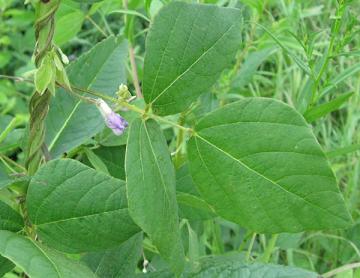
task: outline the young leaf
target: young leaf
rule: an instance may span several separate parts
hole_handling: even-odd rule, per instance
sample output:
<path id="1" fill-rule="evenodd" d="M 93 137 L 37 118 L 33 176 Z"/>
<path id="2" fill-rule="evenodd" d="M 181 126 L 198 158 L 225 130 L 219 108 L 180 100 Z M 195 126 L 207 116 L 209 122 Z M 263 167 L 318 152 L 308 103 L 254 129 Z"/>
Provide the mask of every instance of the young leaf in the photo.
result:
<path id="1" fill-rule="evenodd" d="M 142 247 L 142 242 L 143 238 L 142 233 L 138 233 L 129 239 L 118 247 L 114 249 L 99 253 L 89 253 L 85 255 L 82 259 L 96 275 L 100 278 L 106 278 L 110 277 L 115 278 L 127 277 L 131 277 L 135 272 L 136 267 L 141 255 Z"/>
<path id="2" fill-rule="evenodd" d="M 7 230 L 15 232 L 19 231 L 22 229 L 24 225 L 22 217 L 16 211 L 6 204 L 4 202 L 0 201 L 0 230 Z"/>
<path id="3" fill-rule="evenodd" d="M 119 245 L 140 230 L 134 223 L 128 213 L 124 182 L 98 172 L 74 160 L 64 159 L 62 160 L 53 160 L 40 169 L 32 179 L 28 189 L 27 205 L 29 217 L 42 241 L 52 247 L 64 252 L 73 253 L 102 250 Z"/>
<path id="4" fill-rule="evenodd" d="M 46 126 L 46 143 L 53 157 L 57 157 L 79 145 L 99 132 L 104 126 L 103 119 L 95 106 L 83 103 L 62 90 L 53 99 L 47 119 Z M 121 83 L 126 83 L 126 75 L 125 68 L 127 52 L 127 43 L 121 38 L 110 37 L 95 46 L 68 67 L 68 75 L 72 85 L 86 89 L 98 90 L 109 95 L 114 94 Z"/>
<path id="5" fill-rule="evenodd" d="M 345 228 L 351 223 L 351 217 L 345 207 L 344 201 L 337 186 L 335 177 L 325 157 L 310 128 L 300 114 L 287 105 L 275 100 L 262 98 L 249 98 L 226 106 L 207 115 L 196 125 L 196 133 L 190 140 L 188 148 L 191 174 L 201 194 L 220 216 L 237 223 L 251 230 L 263 233 L 295 232 L 307 230 L 315 230 Z"/>
<path id="6" fill-rule="evenodd" d="M 96 276 L 86 267 L 75 261 L 69 259 L 63 255 L 52 250 L 44 246 L 39 243 L 24 237 L 8 231 L 0 231 L 0 254 L 13 262 L 23 270 L 29 277 L 44 278 L 52 277 L 61 278 L 65 277 L 70 278 L 91 278 Z"/>
<path id="7" fill-rule="evenodd" d="M 39 69 L 36 70 L 34 84 L 35 82 L 35 87 L 37 91 L 39 94 L 43 94 L 47 88 L 48 88 L 55 77 L 55 67 L 53 61 L 48 57 L 50 56 L 45 56 L 39 68 Z"/>
<path id="8" fill-rule="evenodd" d="M 132 123 L 129 134 L 126 155 L 126 161 L 125 165 L 127 181 L 127 191 L 129 206 L 129 212 L 134 220 L 150 237 L 153 243 L 159 251 L 161 256 L 170 264 L 174 272 L 181 273 L 184 266 L 184 253 L 179 231 L 178 214 L 178 209 L 176 200 L 175 183 L 175 174 L 166 142 L 165 138 L 158 124 L 153 120 L 144 121 L 140 119 L 136 119 Z"/>
<path id="9" fill-rule="evenodd" d="M 241 40 L 241 20 L 242 16 L 240 10 L 229 8 L 223 8 L 213 5 L 190 4 L 178 2 L 171 2 L 160 11 L 155 18 L 147 39 L 144 67 L 144 79 L 143 90 L 145 101 L 152 104 L 153 109 L 157 114 L 164 115 L 174 114 L 184 110 L 199 96 L 211 87 L 215 82 L 223 69 L 230 64 L 235 55 Z"/>

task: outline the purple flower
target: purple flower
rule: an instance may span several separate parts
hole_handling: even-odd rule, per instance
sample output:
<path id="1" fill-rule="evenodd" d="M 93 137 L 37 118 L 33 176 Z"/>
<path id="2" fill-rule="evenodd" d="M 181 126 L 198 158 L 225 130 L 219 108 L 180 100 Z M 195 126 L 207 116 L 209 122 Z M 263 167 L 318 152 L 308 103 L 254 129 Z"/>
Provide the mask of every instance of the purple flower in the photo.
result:
<path id="1" fill-rule="evenodd" d="M 97 106 L 105 121 L 105 123 L 108 127 L 112 129 L 113 133 L 118 136 L 123 134 L 124 130 L 128 127 L 128 122 L 118 114 L 114 112 L 104 100 L 98 98 L 97 102 Z"/>

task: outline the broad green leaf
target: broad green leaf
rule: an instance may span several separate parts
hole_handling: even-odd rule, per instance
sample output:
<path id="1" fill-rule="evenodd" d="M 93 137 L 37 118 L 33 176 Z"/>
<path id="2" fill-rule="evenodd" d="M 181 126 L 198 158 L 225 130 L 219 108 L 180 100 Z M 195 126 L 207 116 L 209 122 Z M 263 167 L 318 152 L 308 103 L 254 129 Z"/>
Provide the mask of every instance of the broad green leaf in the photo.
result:
<path id="1" fill-rule="evenodd" d="M 19 231 L 23 228 L 24 224 L 23 220 L 19 213 L 15 211 L 15 210 L 5 203 L 1 201 L 0 202 L 0 230 L 7 230 L 15 232 Z"/>
<path id="2" fill-rule="evenodd" d="M 350 92 L 351 93 L 347 93 L 343 94 L 336 98 L 330 101 L 309 109 L 304 115 L 305 119 L 309 122 L 312 122 L 336 110 L 340 108 L 354 93 Z"/>
<path id="3" fill-rule="evenodd" d="M 104 121 L 96 107 L 82 102 L 78 99 L 71 96 L 63 90 L 59 90 L 56 94 L 52 101 L 46 124 L 46 143 L 53 157 L 57 157 L 83 143 L 96 134 L 104 128 Z M 118 87 L 121 83 L 126 83 L 126 74 L 125 69 L 127 53 L 127 44 L 122 38 L 110 37 L 95 46 L 67 68 L 69 77 L 71 84 L 84 89 L 89 89 L 112 95 L 117 91 Z"/>
<path id="4" fill-rule="evenodd" d="M 29 277 L 38 278 L 90 278 L 95 276 L 87 267 L 75 261 L 69 259 L 63 255 L 40 244 L 40 243 L 8 231 L 0 231 L 0 254 L 10 260 L 21 268 Z"/>
<path id="5" fill-rule="evenodd" d="M 204 117 L 196 126 L 196 132 L 189 142 L 188 149 L 191 174 L 200 193 L 219 215 L 242 226 L 254 231 L 272 233 L 344 228 L 351 224 L 351 217 L 346 208 L 341 194 L 337 186 L 335 177 L 323 152 L 311 130 L 302 116 L 289 106 L 276 100 L 261 98 L 250 98 L 228 105 L 213 112 Z"/>
<path id="6" fill-rule="evenodd" d="M 82 261 L 86 263 L 93 272 L 100 278 L 106 278 L 113 277 L 111 278 L 131 277 L 135 272 L 136 267 L 139 260 L 141 256 L 142 246 L 142 239 L 143 241 L 142 233 L 138 233 L 118 247 L 104 252 L 92 253 L 88 253 L 83 257 Z"/>
<path id="7" fill-rule="evenodd" d="M 241 37 L 241 20 L 242 16 L 240 10 L 229 8 L 223 8 L 213 5 L 190 4 L 178 2 L 172 2 L 163 8 L 157 15 L 150 29 L 146 44 L 146 52 L 144 66 L 144 79 L 143 90 L 145 101 L 152 104 L 153 109 L 157 114 L 164 115 L 174 114 L 185 110 L 200 94 L 206 92 L 215 82 L 224 68 L 228 67 L 237 52 Z"/>
<path id="8" fill-rule="evenodd" d="M 127 192 L 129 207 L 129 212 L 134 220 L 150 237 L 153 243 L 157 248 L 161 255 L 171 266 L 174 272 L 180 274 L 184 266 L 184 253 L 179 231 L 178 210 L 176 199 L 175 184 L 175 172 L 170 157 L 165 138 L 158 124 L 153 120 L 144 121 L 140 119 L 136 119 L 131 125 L 129 133 L 125 164 L 127 183 Z"/>
<path id="9" fill-rule="evenodd" d="M 64 252 L 73 253 L 102 250 L 119 245 L 140 230 L 134 223 L 128 213 L 125 186 L 124 182 L 98 172 L 74 160 L 63 159 L 61 160 L 53 160 L 40 169 L 32 179 L 28 189 L 27 205 L 29 217 L 42 241 L 48 245 Z"/>

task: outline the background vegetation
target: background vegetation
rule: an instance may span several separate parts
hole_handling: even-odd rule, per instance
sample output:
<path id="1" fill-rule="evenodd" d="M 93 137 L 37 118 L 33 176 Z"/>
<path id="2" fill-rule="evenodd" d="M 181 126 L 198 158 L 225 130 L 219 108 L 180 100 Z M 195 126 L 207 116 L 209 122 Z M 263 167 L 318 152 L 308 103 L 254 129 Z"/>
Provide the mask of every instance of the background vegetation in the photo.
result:
<path id="1" fill-rule="evenodd" d="M 334 269 L 339 277 L 360 277 L 360 272 L 356 270 L 356 263 L 360 261 L 360 128 L 360 48 L 359 1 L 333 0 L 304 1 L 298 0 L 205 0 L 192 2 L 211 3 L 221 6 L 237 7 L 243 10 L 243 40 L 232 67 L 225 71 L 209 93 L 203 95 L 181 121 L 191 126 L 200 116 L 217 107 L 234 100 L 250 96 L 270 97 L 281 100 L 296 108 L 312 125 L 316 136 L 330 160 L 347 205 L 354 219 L 354 225 L 347 230 L 337 231 L 309 232 L 294 234 L 281 234 L 276 238 L 263 234 L 253 234 L 238 226 L 219 218 L 205 220 L 189 219 L 182 222 L 185 237 L 190 243 L 189 248 L 190 256 L 218 255 L 228 252 L 244 252 L 248 261 L 264 261 L 303 268 L 319 273 L 327 273 L 324 277 L 330 277 Z M 34 11 L 31 5 L 24 5 L 23 1 L 11 0 L 0 0 L 0 184 L 6 181 L 9 173 L 24 173 L 24 156 L 23 139 L 28 121 L 28 103 L 34 89 L 32 76 L 35 66 L 32 57 L 35 45 L 34 28 Z M 128 38 L 130 58 L 127 62 L 127 85 L 134 95 L 141 90 L 141 85 L 146 36 L 150 22 L 161 7 L 169 2 L 164 0 L 143 1 L 137 0 L 124 1 L 108 0 L 92 4 L 63 0 L 56 16 L 55 42 L 72 62 L 103 39 L 120 34 Z M 112 143 L 100 136 L 71 151 L 68 155 L 96 168 L 106 167 L 119 178 L 125 178 L 122 164 L 112 171 L 113 164 L 109 163 L 109 148 L 123 149 L 122 142 Z M 163 125 L 178 171 L 178 187 L 187 177 L 183 162 L 183 147 L 176 142 L 172 129 Z M 149 270 L 161 270 L 165 263 L 151 250 L 151 244 L 144 240 L 145 257 L 150 261 Z M 13 200 L 12 206 L 17 209 L 18 200 L 15 193 L 4 188 L 0 193 L 0 200 Z M 18 268 L 4 277 L 22 276 Z M 308 79 L 309 74 L 315 76 L 315 82 Z M 139 271 L 143 268 L 139 262 Z M 131 64 L 135 61 L 136 69 Z"/>

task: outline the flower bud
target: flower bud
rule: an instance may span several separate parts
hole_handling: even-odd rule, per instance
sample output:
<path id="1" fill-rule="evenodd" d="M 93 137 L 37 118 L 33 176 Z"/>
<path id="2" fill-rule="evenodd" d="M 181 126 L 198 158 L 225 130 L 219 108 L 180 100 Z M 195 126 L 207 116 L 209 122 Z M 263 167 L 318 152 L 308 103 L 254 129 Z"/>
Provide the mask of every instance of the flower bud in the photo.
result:
<path id="1" fill-rule="evenodd" d="M 118 114 L 113 111 L 110 107 L 104 100 L 100 99 L 98 99 L 96 104 L 100 112 L 104 119 L 106 125 L 112 130 L 114 134 L 119 136 L 119 135 L 123 134 L 123 133 L 128 126 L 128 122 Z"/>

